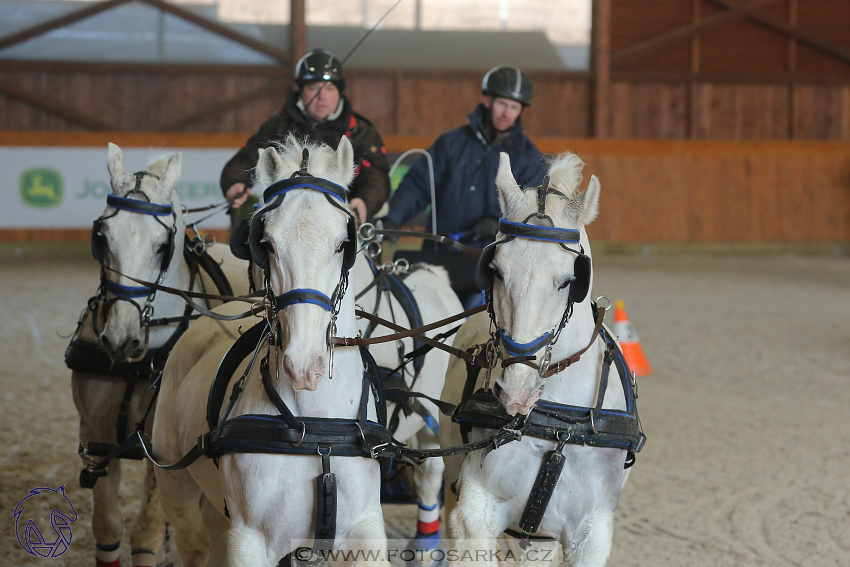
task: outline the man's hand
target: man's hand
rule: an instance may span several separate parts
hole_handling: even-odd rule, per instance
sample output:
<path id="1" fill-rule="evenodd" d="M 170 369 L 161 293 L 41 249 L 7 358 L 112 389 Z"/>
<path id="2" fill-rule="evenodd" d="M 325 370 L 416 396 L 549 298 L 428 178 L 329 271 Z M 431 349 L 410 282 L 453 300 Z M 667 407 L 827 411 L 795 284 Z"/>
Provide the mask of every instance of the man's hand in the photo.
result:
<path id="1" fill-rule="evenodd" d="M 364 222 L 366 218 L 367 210 L 365 202 L 359 198 L 352 198 L 350 201 L 349 206 L 351 210 L 355 215 L 358 226 Z"/>
<path id="2" fill-rule="evenodd" d="M 227 191 L 225 195 L 226 199 L 230 202 L 229 207 L 232 209 L 238 209 L 247 199 L 251 194 L 251 189 L 246 187 L 245 183 L 234 183 Z"/>

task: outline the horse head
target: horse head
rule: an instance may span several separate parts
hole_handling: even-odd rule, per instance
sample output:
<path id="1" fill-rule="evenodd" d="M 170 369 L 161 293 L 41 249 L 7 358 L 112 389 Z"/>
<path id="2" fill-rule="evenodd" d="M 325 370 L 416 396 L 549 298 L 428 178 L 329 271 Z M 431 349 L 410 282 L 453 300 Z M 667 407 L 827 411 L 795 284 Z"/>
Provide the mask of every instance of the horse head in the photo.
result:
<path id="1" fill-rule="evenodd" d="M 264 203 L 251 220 L 250 239 L 251 252 L 256 263 L 264 267 L 266 285 L 277 298 L 283 371 L 295 390 L 315 390 L 328 369 L 328 345 L 332 318 L 347 281 L 347 272 L 353 262 L 355 241 L 353 220 L 345 202 L 346 189 L 354 177 L 353 149 L 348 139 L 343 136 L 335 153 L 328 145 L 302 141 L 291 136 L 278 147 L 261 150 L 256 171 L 258 185 L 264 189 Z"/>
<path id="2" fill-rule="evenodd" d="M 101 285 L 105 300 L 102 306 L 103 328 L 98 336 L 114 361 L 127 361 L 139 356 L 146 344 L 142 329 L 146 304 L 153 296 L 153 290 L 138 284 L 116 272 L 144 281 L 155 282 L 163 277 L 174 256 L 179 255 L 183 244 L 182 213 L 175 189 L 181 170 L 181 154 L 176 153 L 162 159 L 154 159 L 145 171 L 132 174 L 125 173 L 122 152 L 117 145 L 109 143 L 107 164 L 112 191 L 103 214 L 94 224 L 92 232 L 92 252 L 103 268 Z"/>
<path id="3" fill-rule="evenodd" d="M 600 187 L 598 180 L 593 176 L 586 191 L 579 193 L 583 163 L 575 154 L 564 153 L 550 163 L 548 174 L 541 187 L 520 189 L 512 174 L 508 155 L 502 152 L 496 182 L 504 217 L 500 224 L 501 232 L 495 243 L 486 249 L 479 265 L 479 279 L 491 286 L 493 317 L 497 327 L 502 358 L 532 360 L 538 365 L 549 363 L 544 358 L 557 348 L 556 355 L 569 343 L 570 325 L 563 326 L 573 309 L 590 305 L 586 297 L 591 285 L 590 248 L 584 227 L 597 217 Z M 511 415 L 528 413 L 541 395 L 544 387 L 543 373 L 522 363 L 508 364 L 502 374 L 494 380 L 493 391 Z M 541 231 L 536 226 L 561 230 Z"/>

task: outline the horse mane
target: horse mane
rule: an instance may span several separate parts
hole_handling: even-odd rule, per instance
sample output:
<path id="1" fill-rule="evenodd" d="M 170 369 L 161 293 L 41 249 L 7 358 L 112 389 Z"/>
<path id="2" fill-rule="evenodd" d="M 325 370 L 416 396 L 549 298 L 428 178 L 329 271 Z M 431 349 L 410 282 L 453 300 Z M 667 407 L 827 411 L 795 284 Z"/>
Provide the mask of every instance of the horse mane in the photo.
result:
<path id="1" fill-rule="evenodd" d="M 275 142 L 275 147 L 282 160 L 284 173 L 288 176 L 300 169 L 304 147 L 309 151 L 308 171 L 311 175 L 329 180 L 338 183 L 340 179 L 344 178 L 346 172 L 340 171 L 336 164 L 334 159 L 336 152 L 329 146 L 320 142 L 316 142 L 306 138 L 302 138 L 290 133 L 283 142 Z"/>
<path id="2" fill-rule="evenodd" d="M 579 191 L 579 186 L 582 180 L 582 170 L 585 164 L 577 155 L 571 152 L 566 152 L 548 159 L 548 174 L 550 177 L 550 187 L 556 188 L 569 198 L 575 197 Z"/>

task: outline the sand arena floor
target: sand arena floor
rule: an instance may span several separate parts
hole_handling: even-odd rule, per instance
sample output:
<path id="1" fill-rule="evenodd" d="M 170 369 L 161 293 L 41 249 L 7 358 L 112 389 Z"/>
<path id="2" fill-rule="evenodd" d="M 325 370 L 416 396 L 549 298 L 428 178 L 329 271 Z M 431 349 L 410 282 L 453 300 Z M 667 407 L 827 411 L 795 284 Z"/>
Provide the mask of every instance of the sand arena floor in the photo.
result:
<path id="1" fill-rule="evenodd" d="M 610 566 L 702 567 L 709 566 L 850 566 L 850 274 L 850 259 L 845 257 L 668 255 L 664 256 L 605 256 L 596 257 L 594 294 L 624 299 L 655 373 L 639 381 L 639 408 L 648 440 L 624 491 L 617 515 Z M 97 269 L 92 259 L 79 255 L 62 259 L 3 258 L 0 268 L 0 409 L 0 565 L 88 566 L 93 564 L 89 492 L 78 486 L 77 417 L 71 398 L 70 374 L 63 362 L 63 352 L 78 315 L 97 284 Z M 57 559 L 37 559 L 24 553 L 15 538 L 12 510 L 31 488 L 63 485 L 80 515 L 69 551 Z M 415 529 L 415 510 L 408 506 L 385 507 L 392 533 L 409 537 Z M 126 465 L 122 496 L 128 527 L 135 507 L 142 467 Z M 129 535 L 125 534 L 122 563 L 129 566 Z"/>

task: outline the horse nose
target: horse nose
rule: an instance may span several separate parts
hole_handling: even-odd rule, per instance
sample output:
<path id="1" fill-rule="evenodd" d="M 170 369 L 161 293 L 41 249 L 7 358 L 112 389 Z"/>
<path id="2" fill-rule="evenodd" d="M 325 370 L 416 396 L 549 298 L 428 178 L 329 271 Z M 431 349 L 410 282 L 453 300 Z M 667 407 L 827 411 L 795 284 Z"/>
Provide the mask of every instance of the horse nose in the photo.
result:
<path id="1" fill-rule="evenodd" d="M 293 357 L 286 353 L 283 358 L 283 364 L 285 373 L 292 383 L 293 387 L 296 391 L 306 389 L 310 391 L 315 391 L 325 371 L 325 364 L 322 355 L 299 357 Z"/>
<path id="2" fill-rule="evenodd" d="M 128 359 L 133 357 L 138 354 L 141 349 L 141 343 L 139 339 L 134 338 L 126 340 L 120 348 L 120 352 Z"/>
<path id="3" fill-rule="evenodd" d="M 508 385 L 503 384 L 504 376 L 494 380 L 493 386 L 493 393 L 503 405 L 509 415 L 514 416 L 518 413 L 527 415 L 542 393 L 542 386 L 527 387 L 527 385 L 512 388 Z"/>

